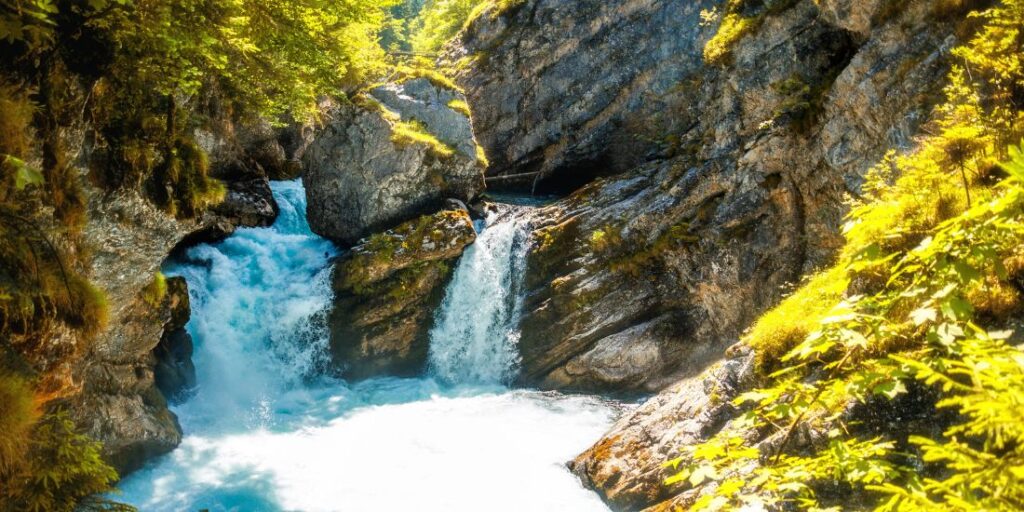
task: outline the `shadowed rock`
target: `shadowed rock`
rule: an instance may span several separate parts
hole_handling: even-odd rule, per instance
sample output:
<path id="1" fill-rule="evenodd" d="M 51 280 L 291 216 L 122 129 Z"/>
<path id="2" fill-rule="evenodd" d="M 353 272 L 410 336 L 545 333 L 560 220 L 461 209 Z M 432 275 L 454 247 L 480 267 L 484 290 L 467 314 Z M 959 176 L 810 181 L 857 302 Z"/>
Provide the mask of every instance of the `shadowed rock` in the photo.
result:
<path id="1" fill-rule="evenodd" d="M 355 247 L 336 264 L 334 275 L 335 305 L 330 318 L 332 357 L 347 379 L 359 379 L 383 375 L 411 375 L 422 369 L 428 355 L 430 330 L 434 311 L 442 299 L 445 286 L 451 275 L 453 262 L 477 236 L 467 211 L 461 210 L 447 210 L 406 223 L 384 233 L 374 235 Z"/>

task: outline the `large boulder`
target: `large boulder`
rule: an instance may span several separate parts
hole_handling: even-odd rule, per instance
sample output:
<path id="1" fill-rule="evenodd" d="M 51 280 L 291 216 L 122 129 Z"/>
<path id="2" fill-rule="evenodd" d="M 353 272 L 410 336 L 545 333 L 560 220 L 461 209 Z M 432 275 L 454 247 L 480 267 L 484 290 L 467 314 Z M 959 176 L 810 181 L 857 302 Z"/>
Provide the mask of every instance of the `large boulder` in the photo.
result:
<path id="1" fill-rule="evenodd" d="M 332 357 L 347 379 L 359 379 L 382 375 L 411 375 L 422 369 L 427 358 L 434 311 L 442 299 L 445 287 L 452 272 L 453 262 L 476 237 L 473 224 L 466 210 L 447 210 L 405 223 L 389 231 L 371 236 L 348 252 L 336 265 L 334 275 L 335 305 L 330 317 Z"/>
<path id="2" fill-rule="evenodd" d="M 314 232 L 346 245 L 351 245 L 371 233 L 382 231 L 424 213 L 438 210 L 448 197 L 469 202 L 482 191 L 485 162 L 478 152 L 469 118 L 460 106 L 464 100 L 461 94 L 423 78 L 414 78 L 401 83 L 384 85 L 356 98 L 355 102 L 325 106 L 327 122 L 304 154 L 305 173 L 303 177 L 308 199 L 308 218 Z"/>

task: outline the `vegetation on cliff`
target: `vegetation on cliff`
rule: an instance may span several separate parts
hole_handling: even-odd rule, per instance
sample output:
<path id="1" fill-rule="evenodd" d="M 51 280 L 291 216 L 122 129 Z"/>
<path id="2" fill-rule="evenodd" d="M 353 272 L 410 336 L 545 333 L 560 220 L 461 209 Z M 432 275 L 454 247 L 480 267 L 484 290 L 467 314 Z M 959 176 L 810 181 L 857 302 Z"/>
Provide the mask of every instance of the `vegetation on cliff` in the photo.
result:
<path id="1" fill-rule="evenodd" d="M 209 162 L 195 135 L 219 111 L 237 119 L 261 117 L 276 122 L 313 119 L 319 95 L 340 94 L 385 71 L 387 60 L 377 38 L 393 0 L 367 0 L 338 2 L 219 0 L 4 0 L 0 8 L 0 286 L 0 510 L 73 510 L 77 504 L 108 507 L 100 502 L 80 503 L 84 497 L 106 490 L 117 475 L 99 457 L 99 445 L 77 434 L 71 421 L 58 412 L 61 400 L 78 392 L 82 384 L 72 379 L 75 365 L 107 323 L 106 298 L 89 280 L 90 250 L 83 235 L 87 222 L 87 185 L 107 194 L 135 190 L 171 215 L 184 219 L 196 217 L 224 197 L 225 186 L 209 176 Z M 165 285 L 159 275 L 144 297 L 157 303 Z"/>
<path id="2" fill-rule="evenodd" d="M 411 46 L 417 53 L 435 53 L 477 17 L 489 11 L 491 16 L 498 16 L 522 4 L 524 0 L 427 0 L 418 16 L 412 23 L 409 35 Z"/>
<path id="3" fill-rule="evenodd" d="M 744 414 L 702 444 L 690 447 L 670 464 L 674 469 L 666 484 L 692 488 L 702 494 L 692 510 L 717 510 L 758 505 L 778 509 L 836 509 L 853 506 L 886 510 L 1020 510 L 1024 505 L 1024 431 L 1020 424 L 1024 361 L 1018 329 L 1024 306 L 1024 154 L 1017 146 L 1024 134 L 1024 66 L 1024 1 L 1009 0 L 972 16 L 983 24 L 976 36 L 953 52 L 961 63 L 952 70 L 946 99 L 914 153 L 888 156 L 867 178 L 863 196 L 853 199 L 845 231 L 846 243 L 834 267 L 820 272 L 755 325 L 743 341 L 757 351 L 762 386 L 735 400 Z"/>

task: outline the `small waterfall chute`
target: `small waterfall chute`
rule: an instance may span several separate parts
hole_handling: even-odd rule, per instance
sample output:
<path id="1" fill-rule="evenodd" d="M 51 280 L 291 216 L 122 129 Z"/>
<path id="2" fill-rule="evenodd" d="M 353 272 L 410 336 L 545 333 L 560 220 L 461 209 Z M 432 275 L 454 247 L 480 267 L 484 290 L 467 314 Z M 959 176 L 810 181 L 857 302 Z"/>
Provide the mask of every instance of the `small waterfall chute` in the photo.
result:
<path id="1" fill-rule="evenodd" d="M 485 226 L 474 244 L 467 249 L 460 260 L 441 306 L 435 317 L 435 324 L 430 334 L 430 374 L 448 384 L 504 384 L 513 377 L 518 361 L 518 322 L 521 306 L 521 292 L 528 241 L 529 208 L 506 205 L 501 205 L 487 217 Z"/>

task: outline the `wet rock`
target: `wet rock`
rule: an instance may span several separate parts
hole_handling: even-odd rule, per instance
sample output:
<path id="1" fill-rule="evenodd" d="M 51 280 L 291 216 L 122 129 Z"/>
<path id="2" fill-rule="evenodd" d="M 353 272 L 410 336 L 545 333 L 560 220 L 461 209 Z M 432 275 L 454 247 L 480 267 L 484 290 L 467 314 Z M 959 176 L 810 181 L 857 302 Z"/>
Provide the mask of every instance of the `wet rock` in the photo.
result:
<path id="1" fill-rule="evenodd" d="M 191 315 L 187 284 L 184 278 L 175 277 L 167 279 L 168 296 L 171 303 L 171 317 L 164 327 L 163 335 L 153 353 L 156 358 L 156 365 L 154 369 L 155 384 L 165 397 L 172 402 L 178 403 L 188 398 L 190 393 L 196 386 L 196 372 L 192 361 L 193 341 L 185 327 Z"/>
<path id="2" fill-rule="evenodd" d="M 460 93 L 438 87 L 425 79 L 413 79 L 400 84 L 392 84 L 376 88 L 353 104 L 325 106 L 327 122 L 306 151 L 303 160 L 306 170 L 303 178 L 307 193 L 309 221 L 314 232 L 346 245 L 351 245 L 369 234 L 387 229 L 424 213 L 438 210 L 447 197 L 469 202 L 483 190 L 483 162 L 478 158 L 469 118 L 448 105 L 461 97 Z"/>
<path id="3" fill-rule="evenodd" d="M 360 379 L 383 375 L 413 375 L 422 369 L 428 355 L 430 330 L 434 311 L 442 299 L 445 286 L 451 275 L 453 263 L 477 237 L 468 213 L 464 210 L 448 210 L 405 223 L 392 230 L 371 236 L 352 249 L 337 262 L 334 272 L 335 305 L 330 317 L 332 358 L 347 379 Z"/>
<path id="4" fill-rule="evenodd" d="M 664 466 L 665 462 L 678 456 L 680 447 L 693 444 L 709 437 L 737 410 L 730 402 L 751 384 L 753 377 L 753 353 L 742 349 L 732 357 L 709 368 L 700 375 L 679 382 L 620 419 L 602 439 L 570 463 L 570 469 L 590 487 L 598 491 L 611 508 L 616 511 L 643 510 L 665 501 L 675 499 L 677 492 L 663 482 L 671 473 Z M 693 503 L 677 502 L 678 506 L 687 507 Z"/>
<path id="5" fill-rule="evenodd" d="M 214 207 L 214 211 L 220 216 L 237 226 L 268 226 L 273 224 L 279 213 L 279 207 L 274 199 L 267 177 L 258 177 L 241 181 L 228 182 L 227 193 L 223 202 Z"/>

